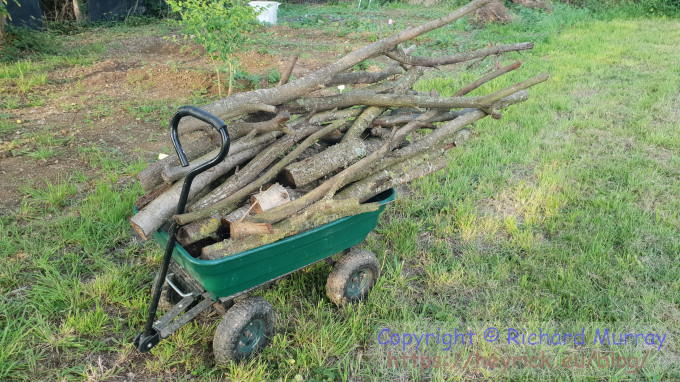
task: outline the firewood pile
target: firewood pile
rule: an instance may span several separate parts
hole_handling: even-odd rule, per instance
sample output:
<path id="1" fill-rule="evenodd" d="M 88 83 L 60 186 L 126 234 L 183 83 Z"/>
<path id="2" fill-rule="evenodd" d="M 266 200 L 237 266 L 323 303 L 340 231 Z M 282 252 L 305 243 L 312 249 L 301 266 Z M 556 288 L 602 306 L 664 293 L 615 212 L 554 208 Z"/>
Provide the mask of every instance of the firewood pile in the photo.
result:
<path id="1" fill-rule="evenodd" d="M 435 91 L 417 92 L 412 88 L 426 70 L 532 48 L 532 43 L 498 45 L 444 57 L 425 57 L 411 54 L 413 47 L 404 48 L 403 44 L 429 31 L 445 26 L 487 4 L 489 0 L 476 0 L 442 18 L 374 42 L 305 77 L 287 82 L 296 60 L 292 57 L 278 87 L 235 94 L 203 108 L 227 122 L 231 143 L 229 154 L 223 162 L 194 178 L 186 214 L 174 215 L 184 176 L 197 165 L 214 157 L 218 151 L 212 129 L 198 120 L 185 117 L 179 127 L 180 134 L 204 132 L 202 137 L 184 146 L 192 165 L 182 168 L 174 155 L 154 163 L 139 174 L 140 183 L 147 193 L 137 201 L 138 213 L 131 218 L 132 227 L 146 240 L 158 229 L 173 222 L 180 225 L 178 241 L 203 259 L 216 259 L 279 240 L 343 217 L 376 210 L 378 203 L 365 203 L 372 197 L 397 185 L 405 183 L 447 167 L 447 150 L 470 134 L 464 134 L 467 126 L 489 115 L 499 120 L 503 108 L 527 100 L 526 89 L 547 79 L 544 73 L 490 94 L 479 96 L 465 96 L 483 84 L 520 67 L 520 61 L 496 70 L 460 89 L 451 97 L 441 97 Z M 387 56 L 392 62 L 378 72 L 350 71 L 355 65 L 378 56 Z"/>

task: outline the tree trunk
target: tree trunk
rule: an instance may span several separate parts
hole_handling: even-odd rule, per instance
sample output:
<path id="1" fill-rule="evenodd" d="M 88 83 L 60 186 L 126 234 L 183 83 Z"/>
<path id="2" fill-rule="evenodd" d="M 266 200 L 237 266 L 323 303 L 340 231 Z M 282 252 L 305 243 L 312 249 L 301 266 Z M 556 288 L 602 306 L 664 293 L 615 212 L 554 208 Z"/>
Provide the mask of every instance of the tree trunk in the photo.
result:
<path id="1" fill-rule="evenodd" d="M 80 0 L 74 0 L 72 1 L 74 14 L 76 23 L 80 24 L 82 21 L 82 15 L 80 10 L 79 1 Z"/>

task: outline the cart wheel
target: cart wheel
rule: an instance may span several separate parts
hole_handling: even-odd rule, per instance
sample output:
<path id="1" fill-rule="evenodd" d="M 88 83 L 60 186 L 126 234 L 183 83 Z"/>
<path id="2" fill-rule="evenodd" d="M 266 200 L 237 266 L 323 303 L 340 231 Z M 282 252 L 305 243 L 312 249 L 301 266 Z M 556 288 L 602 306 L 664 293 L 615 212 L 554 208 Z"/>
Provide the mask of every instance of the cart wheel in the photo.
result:
<path id="1" fill-rule="evenodd" d="M 342 256 L 335 264 L 328 278 L 326 288 L 327 295 L 336 305 L 340 306 L 348 303 L 357 302 L 365 298 L 377 279 L 379 272 L 379 263 L 374 253 L 367 250 L 351 250 L 350 252 Z"/>
<path id="2" fill-rule="evenodd" d="M 249 357 L 266 346 L 273 332 L 275 317 L 274 310 L 267 301 L 259 297 L 249 297 L 236 304 L 226 312 L 217 328 L 213 341 L 213 348 L 216 361 L 220 364 L 226 364 L 231 360 L 235 361 Z"/>

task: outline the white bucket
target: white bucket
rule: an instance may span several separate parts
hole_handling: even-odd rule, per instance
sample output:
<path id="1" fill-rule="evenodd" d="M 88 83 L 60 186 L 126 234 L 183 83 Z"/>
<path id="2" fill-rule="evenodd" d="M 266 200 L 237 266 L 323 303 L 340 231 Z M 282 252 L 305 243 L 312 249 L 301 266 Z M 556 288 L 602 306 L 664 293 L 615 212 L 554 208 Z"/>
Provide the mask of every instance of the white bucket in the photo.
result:
<path id="1" fill-rule="evenodd" d="M 277 24 L 277 15 L 278 7 L 281 3 L 273 1 L 251 1 L 248 3 L 251 7 L 255 8 L 258 13 L 257 20 L 262 23 L 266 22 L 273 25 Z"/>

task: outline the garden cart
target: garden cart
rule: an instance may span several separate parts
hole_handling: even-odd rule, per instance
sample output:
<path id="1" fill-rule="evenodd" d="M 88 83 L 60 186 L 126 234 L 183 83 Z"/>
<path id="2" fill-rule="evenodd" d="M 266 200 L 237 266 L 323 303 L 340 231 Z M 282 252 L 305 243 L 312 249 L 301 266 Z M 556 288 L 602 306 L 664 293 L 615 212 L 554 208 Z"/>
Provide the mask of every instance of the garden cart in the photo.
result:
<path id="1" fill-rule="evenodd" d="M 255 248 L 214 260 L 203 260 L 194 257 L 175 240 L 178 226 L 174 223 L 153 233 L 155 240 L 166 247 L 160 270 L 153 285 L 151 301 L 145 328 L 134 340 L 135 347 L 141 352 L 146 352 L 204 311 L 214 306 L 220 311 L 226 310 L 214 336 L 213 347 L 216 360 L 221 363 L 248 357 L 266 345 L 273 332 L 275 314 L 270 304 L 260 297 L 248 297 L 234 303 L 234 299 L 254 289 L 324 259 L 333 265 L 326 287 L 329 298 L 338 305 L 363 299 L 376 281 L 379 271 L 379 263 L 375 255 L 369 251 L 354 248 L 376 227 L 379 216 L 386 204 L 394 199 L 395 193 L 391 188 L 368 201 L 380 203 L 378 210 L 338 219 L 322 226 Z M 229 136 L 225 124 L 218 118 L 198 108 L 185 106 L 180 108 L 171 121 L 171 138 L 181 164 L 185 167 L 189 164 L 178 137 L 178 123 L 184 117 L 191 116 L 209 124 L 219 132 L 222 146 L 218 156 L 194 169 L 186 176 L 177 208 L 177 214 L 183 213 L 192 181 L 196 176 L 214 166 L 225 158 L 229 150 Z M 157 320 L 156 314 L 163 290 L 168 300 L 175 305 Z M 333 262 L 331 256 L 340 252 L 345 252 L 338 261 Z"/>

